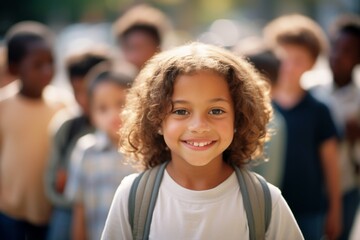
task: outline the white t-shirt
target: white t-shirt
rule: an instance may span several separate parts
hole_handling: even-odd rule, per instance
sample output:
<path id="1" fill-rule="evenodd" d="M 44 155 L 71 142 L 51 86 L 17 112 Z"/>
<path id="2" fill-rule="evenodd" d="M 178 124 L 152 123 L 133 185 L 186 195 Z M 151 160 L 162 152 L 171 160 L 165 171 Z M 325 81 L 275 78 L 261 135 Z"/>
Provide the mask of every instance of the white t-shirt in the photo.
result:
<path id="1" fill-rule="evenodd" d="M 197 240 L 202 239 L 213 240 L 224 239 L 228 240 L 235 239 L 241 239 L 245 240 L 249 239 L 249 232 L 246 214 L 236 174 L 234 173 L 226 180 L 215 188 L 202 191 L 195 191 L 184 188 L 175 182 L 165 171 L 160 188 L 152 220 L 149 239 L 163 240 L 174 239 L 188 240 L 191 239 Z M 137 174 L 132 174 L 124 179 L 117 190 L 108 216 L 102 236 L 101 240 L 124 239 L 128 240 L 132 238 L 131 228 L 128 221 L 128 203 L 130 188 Z M 281 195 L 280 190 L 269 183 L 272 200 L 272 218 L 265 239 L 290 240 L 304 239 L 299 228 L 287 204 Z"/>

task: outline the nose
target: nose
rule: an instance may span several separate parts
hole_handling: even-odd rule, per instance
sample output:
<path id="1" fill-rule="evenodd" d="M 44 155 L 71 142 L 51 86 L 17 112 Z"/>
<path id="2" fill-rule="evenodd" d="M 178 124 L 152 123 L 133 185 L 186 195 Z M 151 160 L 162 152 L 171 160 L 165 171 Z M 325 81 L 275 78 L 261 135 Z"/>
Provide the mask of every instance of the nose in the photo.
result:
<path id="1" fill-rule="evenodd" d="M 206 117 L 207 116 L 197 115 L 193 115 L 193 116 L 190 121 L 188 128 L 191 132 L 196 133 L 202 133 L 210 131 L 210 126 Z"/>

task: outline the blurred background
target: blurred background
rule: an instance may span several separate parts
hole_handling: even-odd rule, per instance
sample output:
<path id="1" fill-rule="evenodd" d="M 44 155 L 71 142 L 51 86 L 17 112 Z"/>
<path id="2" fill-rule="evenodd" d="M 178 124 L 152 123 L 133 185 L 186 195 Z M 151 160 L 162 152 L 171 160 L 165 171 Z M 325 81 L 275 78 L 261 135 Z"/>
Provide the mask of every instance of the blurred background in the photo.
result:
<path id="1" fill-rule="evenodd" d="M 270 20 L 285 13 L 300 13 L 309 16 L 315 20 L 327 31 L 330 24 L 338 15 L 346 13 L 360 14 L 360 0 L 354 0 L 220 0 L 152 0 L 146 1 L 132 0 L 10 0 L 4 0 L 0 9 L 0 41 L 4 40 L 7 30 L 15 23 L 25 20 L 32 20 L 41 22 L 49 26 L 54 31 L 56 42 L 55 46 L 58 70 L 54 83 L 59 83 L 58 79 L 62 79 L 62 59 L 71 46 L 84 45 L 89 39 L 115 46 L 114 39 L 111 30 L 112 23 L 130 7 L 139 3 L 147 3 L 162 10 L 169 18 L 173 27 L 171 31 L 165 37 L 165 48 L 192 40 L 198 40 L 208 43 L 213 43 L 231 48 L 242 39 L 250 36 L 259 35 L 263 26 Z"/>
<path id="2" fill-rule="evenodd" d="M 318 21 L 320 25 L 326 28 L 329 22 L 337 15 L 341 13 L 360 13 L 360 0 L 354 0 L 240 0 L 151 0 L 147 1 L 133 0 L 49 0 L 45 1 L 41 0 L 6 0 L 2 2 L 0 10 L 0 39 L 3 38 L 8 28 L 15 23 L 24 20 L 34 20 L 42 22 L 50 26 L 56 33 L 60 33 L 64 28 L 75 23 L 101 23 L 112 22 L 126 10 L 130 6 L 139 3 L 148 3 L 164 11 L 170 18 L 176 29 L 183 31 L 192 37 L 196 37 L 212 28 L 213 31 L 219 31 L 221 24 L 236 24 L 232 27 L 240 32 L 233 38 L 235 42 L 235 38 L 250 32 L 260 30 L 253 26 L 261 26 L 269 20 L 282 14 L 297 12 L 307 15 Z M 228 19 L 233 22 L 213 22 L 218 19 Z"/>

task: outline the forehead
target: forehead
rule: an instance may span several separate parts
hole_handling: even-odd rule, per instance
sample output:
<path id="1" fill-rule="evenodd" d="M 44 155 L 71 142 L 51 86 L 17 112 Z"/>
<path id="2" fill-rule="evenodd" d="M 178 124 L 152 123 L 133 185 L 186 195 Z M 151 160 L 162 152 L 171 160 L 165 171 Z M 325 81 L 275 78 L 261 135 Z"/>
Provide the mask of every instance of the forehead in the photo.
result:
<path id="1" fill-rule="evenodd" d="M 26 55 L 35 54 L 52 54 L 50 46 L 44 41 L 42 40 L 38 40 L 36 41 L 30 42 L 26 44 Z"/>
<path id="2" fill-rule="evenodd" d="M 173 95 L 173 99 L 192 99 L 196 101 L 200 101 L 203 99 L 222 98 L 227 99 L 231 99 L 231 97 L 229 89 L 228 84 L 224 76 L 210 71 L 201 71 L 190 74 L 184 74 L 180 75 L 175 79 Z"/>

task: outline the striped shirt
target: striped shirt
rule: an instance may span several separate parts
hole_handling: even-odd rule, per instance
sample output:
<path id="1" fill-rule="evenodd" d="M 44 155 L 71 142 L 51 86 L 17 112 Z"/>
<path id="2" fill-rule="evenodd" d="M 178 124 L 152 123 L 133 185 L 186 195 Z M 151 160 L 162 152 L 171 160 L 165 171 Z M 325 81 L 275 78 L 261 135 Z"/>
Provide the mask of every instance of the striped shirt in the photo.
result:
<path id="1" fill-rule="evenodd" d="M 66 187 L 65 193 L 69 199 L 84 204 L 87 234 L 90 239 L 100 239 L 111 204 L 113 197 L 118 186 L 124 177 L 136 171 L 131 166 L 125 165 L 123 157 L 112 144 L 105 133 L 99 131 L 93 134 L 88 134 L 79 139 L 71 156 L 69 180 Z"/>

